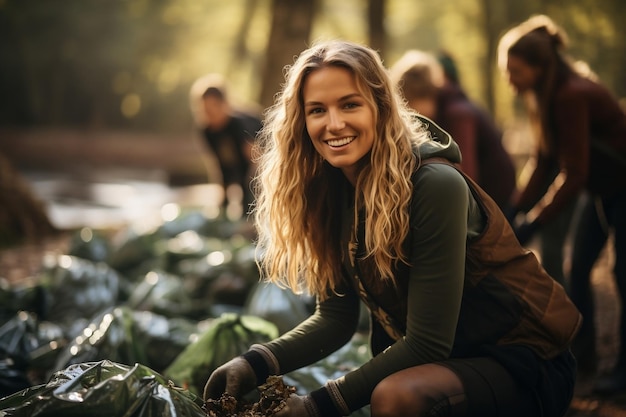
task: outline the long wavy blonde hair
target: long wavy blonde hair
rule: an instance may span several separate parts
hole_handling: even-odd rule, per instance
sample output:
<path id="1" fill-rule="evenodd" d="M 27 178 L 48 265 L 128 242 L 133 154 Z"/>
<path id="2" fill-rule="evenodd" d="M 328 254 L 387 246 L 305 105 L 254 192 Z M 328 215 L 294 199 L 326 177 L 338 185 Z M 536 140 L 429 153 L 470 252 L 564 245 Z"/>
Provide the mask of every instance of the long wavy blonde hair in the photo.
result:
<path id="1" fill-rule="evenodd" d="M 259 261 L 263 279 L 299 292 L 305 291 L 323 300 L 337 290 L 342 281 L 340 237 L 341 203 L 345 204 L 347 196 L 342 196 L 346 181 L 341 171 L 324 161 L 314 148 L 306 129 L 303 98 L 303 85 L 309 73 L 327 66 L 336 66 L 348 69 L 355 76 L 357 87 L 367 100 L 374 111 L 376 134 L 371 152 L 364 158 L 355 187 L 355 220 L 359 209 L 365 211 L 365 258 L 369 258 L 382 279 L 394 279 L 392 272 L 394 263 L 406 260 L 402 250 L 402 243 L 409 230 L 409 206 L 412 193 L 411 176 L 417 166 L 416 145 L 429 135 L 400 97 L 377 53 L 368 47 L 346 41 L 335 40 L 318 43 L 301 53 L 292 66 L 286 67 L 285 83 L 273 106 L 268 109 L 257 143 L 260 151 L 257 175 L 253 183 L 257 202 L 253 209 L 258 235 Z"/>

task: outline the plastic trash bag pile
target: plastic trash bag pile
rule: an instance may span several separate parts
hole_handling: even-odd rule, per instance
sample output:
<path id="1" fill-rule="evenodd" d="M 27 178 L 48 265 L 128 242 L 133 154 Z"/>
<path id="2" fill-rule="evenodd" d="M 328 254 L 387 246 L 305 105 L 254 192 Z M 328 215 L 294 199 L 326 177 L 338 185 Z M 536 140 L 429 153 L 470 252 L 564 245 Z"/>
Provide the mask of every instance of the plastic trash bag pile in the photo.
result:
<path id="1" fill-rule="evenodd" d="M 188 391 L 176 387 L 156 372 L 140 364 L 129 366 L 104 360 L 93 363 L 85 363 L 73 365 L 62 371 L 56 372 L 48 383 L 33 387 L 11 395 L 0 400 L 1 408 L 0 415 L 19 417 L 36 417 L 80 415 L 85 416 L 112 416 L 157 417 L 172 416 L 207 417 L 202 408 L 203 401 Z"/>
<path id="2" fill-rule="evenodd" d="M 73 235 L 68 253 L 45 256 L 40 273 L 28 282 L 12 286 L 0 279 L 0 416 L 35 416 L 62 415 L 73 407 L 84 407 L 80 415 L 135 416 L 192 416 L 201 411 L 196 397 L 213 369 L 244 351 L 252 344 L 267 341 L 289 330 L 312 313 L 314 306 L 312 298 L 301 297 L 271 285 L 259 283 L 252 232 L 248 223 L 208 217 L 192 210 L 147 232 L 139 232 L 131 226 L 111 237 L 86 228 Z M 350 344 L 314 367 L 284 377 L 302 392 L 316 389 L 328 379 L 359 365 L 368 358 L 367 342 L 357 337 Z M 100 410 L 92 415 L 89 407 Z"/>

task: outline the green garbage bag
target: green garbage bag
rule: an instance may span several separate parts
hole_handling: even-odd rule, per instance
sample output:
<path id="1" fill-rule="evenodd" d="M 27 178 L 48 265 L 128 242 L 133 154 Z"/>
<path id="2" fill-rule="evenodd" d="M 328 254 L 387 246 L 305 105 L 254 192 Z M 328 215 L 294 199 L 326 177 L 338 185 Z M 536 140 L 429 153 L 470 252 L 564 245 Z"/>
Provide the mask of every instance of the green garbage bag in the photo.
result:
<path id="1" fill-rule="evenodd" d="M 163 373 L 166 377 L 171 379 L 178 385 L 187 388 L 195 394 L 201 394 L 205 384 L 211 372 L 224 363 L 248 350 L 251 345 L 257 343 L 263 343 L 271 340 L 278 336 L 278 330 L 274 324 L 261 318 L 253 316 L 240 315 L 233 313 L 225 313 L 212 321 L 208 329 L 199 335 L 198 339 L 188 346 L 170 365 Z"/>
<path id="2" fill-rule="evenodd" d="M 206 417 L 206 413 L 202 410 L 203 401 L 188 391 L 176 386 L 165 378 L 144 365 L 137 364 L 130 366 L 105 360 L 97 362 L 89 362 L 72 365 L 65 369 L 54 374 L 48 383 L 31 387 L 4 398 L 0 399 L 0 415 L 15 417 L 70 417 L 74 416 L 109 417 Z"/>

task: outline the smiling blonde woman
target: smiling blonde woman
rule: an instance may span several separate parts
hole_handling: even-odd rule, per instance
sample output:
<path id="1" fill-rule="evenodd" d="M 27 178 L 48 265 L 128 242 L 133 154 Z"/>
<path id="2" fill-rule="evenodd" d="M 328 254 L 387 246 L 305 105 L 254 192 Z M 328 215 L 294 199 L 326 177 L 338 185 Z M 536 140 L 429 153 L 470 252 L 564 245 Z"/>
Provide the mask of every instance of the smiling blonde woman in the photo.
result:
<path id="1" fill-rule="evenodd" d="M 455 167 L 461 155 L 451 137 L 428 119 L 421 119 L 404 105 L 375 50 L 352 42 L 334 41 L 319 43 L 304 51 L 287 71 L 285 87 L 268 113 L 260 138 L 261 152 L 256 188 L 257 205 L 254 213 L 259 235 L 260 264 L 264 278 L 298 292 L 307 291 L 318 298 L 316 312 L 291 331 L 268 343 L 256 345 L 211 373 L 205 388 L 204 398 L 218 398 L 225 392 L 238 398 L 266 380 L 269 375 L 281 375 L 323 359 L 349 341 L 357 329 L 361 301 L 370 309 L 372 359 L 358 368 L 308 394 L 291 396 L 277 417 L 346 415 L 370 403 L 372 416 L 517 416 L 564 415 L 572 395 L 576 368 L 568 346 L 579 325 L 581 317 L 560 286 L 546 274 L 530 251 L 521 248 L 501 211 L 490 197 Z"/>

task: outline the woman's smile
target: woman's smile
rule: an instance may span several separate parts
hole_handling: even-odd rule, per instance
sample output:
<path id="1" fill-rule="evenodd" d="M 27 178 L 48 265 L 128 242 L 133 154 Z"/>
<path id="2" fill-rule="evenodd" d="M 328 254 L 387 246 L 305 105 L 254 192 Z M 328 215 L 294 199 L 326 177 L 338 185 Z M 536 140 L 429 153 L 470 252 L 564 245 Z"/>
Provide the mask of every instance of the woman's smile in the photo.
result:
<path id="1" fill-rule="evenodd" d="M 353 141 L 354 141 L 356 137 L 354 136 L 349 136 L 349 137 L 334 139 L 328 140 L 326 143 L 332 148 L 336 148 L 343 147 L 349 144 Z"/>

